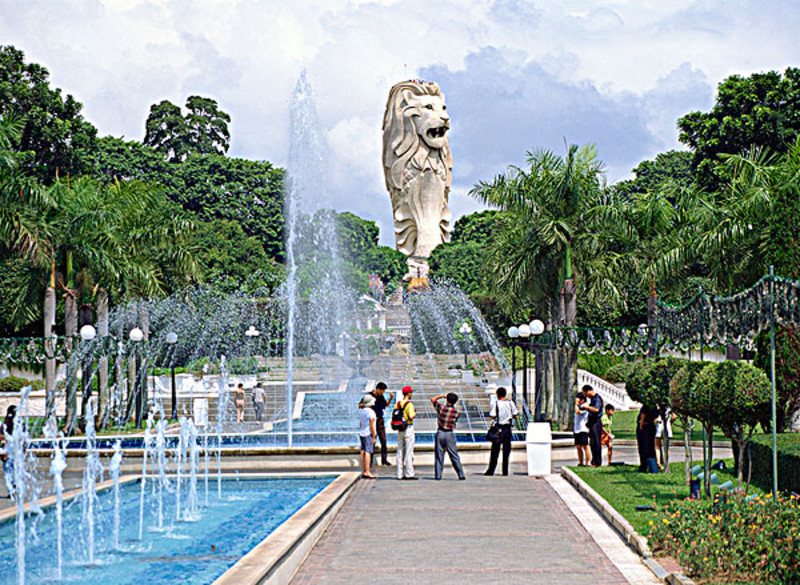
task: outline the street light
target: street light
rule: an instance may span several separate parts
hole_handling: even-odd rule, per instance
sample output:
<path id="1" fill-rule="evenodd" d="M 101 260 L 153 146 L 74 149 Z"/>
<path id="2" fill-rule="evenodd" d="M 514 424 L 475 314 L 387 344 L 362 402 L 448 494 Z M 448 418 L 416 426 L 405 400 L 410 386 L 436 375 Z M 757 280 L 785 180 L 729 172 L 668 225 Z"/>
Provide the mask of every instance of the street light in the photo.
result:
<path id="1" fill-rule="evenodd" d="M 135 422 L 136 428 L 140 428 L 141 424 L 141 407 L 142 403 L 141 390 L 141 385 L 138 379 L 139 378 L 137 370 L 138 364 L 138 343 L 141 342 L 144 336 L 143 332 L 140 328 L 136 327 L 129 332 L 129 338 L 134 344 L 134 377 L 135 407 Z"/>
<path id="2" fill-rule="evenodd" d="M 171 417 L 173 421 L 177 419 L 177 399 L 176 390 L 175 367 L 175 362 L 174 349 L 170 360 L 171 372 L 171 387 L 172 409 Z M 177 334 L 174 332 L 168 332 L 165 338 L 166 343 L 174 347 L 177 342 L 178 338 Z"/>
<path id="3" fill-rule="evenodd" d="M 528 393 L 527 386 L 528 376 L 527 351 L 529 348 L 529 340 L 531 333 L 531 327 L 526 323 L 518 326 L 519 335 L 522 340 L 521 346 L 523 354 L 523 398 L 526 405 L 528 402 Z"/>
<path id="4" fill-rule="evenodd" d="M 81 376 L 83 397 L 82 404 L 82 409 L 84 420 L 86 416 L 86 409 L 88 400 L 91 394 L 91 370 L 90 359 L 88 355 L 88 344 L 96 338 L 97 332 L 95 328 L 90 324 L 86 324 L 80 329 L 79 333 L 85 347 L 85 353 L 83 361 L 83 371 Z"/>
<path id="5" fill-rule="evenodd" d="M 472 333 L 472 329 L 468 322 L 464 321 L 459 330 L 459 331 L 464 338 L 464 363 L 465 371 L 468 367 L 467 346 L 468 336 Z"/>
<path id="6" fill-rule="evenodd" d="M 519 329 L 520 328 L 513 326 L 508 329 L 508 335 L 511 340 L 512 354 L 512 377 L 511 381 L 512 389 L 512 399 L 516 401 L 516 359 L 515 352 L 517 343 L 515 342 L 519 337 Z"/>
<path id="7" fill-rule="evenodd" d="M 546 376 L 541 367 L 541 361 L 539 351 L 539 339 L 545 330 L 545 325 L 540 319 L 535 319 L 530 322 L 529 326 L 534 337 L 533 345 L 534 353 L 535 382 L 534 387 L 534 422 L 541 422 L 542 406 L 542 397 L 545 390 L 546 380 Z M 541 380 L 544 382 L 541 386 L 537 383 Z"/>
<path id="8" fill-rule="evenodd" d="M 6 365 L 2 365 L 1 367 L 0 365 L 0 380 L 10 377 L 10 372 Z"/>

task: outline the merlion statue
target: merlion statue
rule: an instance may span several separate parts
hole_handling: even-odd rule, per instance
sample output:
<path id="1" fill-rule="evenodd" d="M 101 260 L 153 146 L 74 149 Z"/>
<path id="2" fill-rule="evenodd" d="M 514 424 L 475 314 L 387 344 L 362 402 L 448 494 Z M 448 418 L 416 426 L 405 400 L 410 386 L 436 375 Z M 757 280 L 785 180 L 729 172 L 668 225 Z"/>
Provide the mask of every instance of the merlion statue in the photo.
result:
<path id="1" fill-rule="evenodd" d="M 438 85 L 432 82 L 406 81 L 393 86 L 390 91 L 383 122 L 383 163 L 386 185 L 391 198 L 397 249 L 406 255 L 409 270 L 404 279 L 426 278 L 429 270 L 427 259 L 435 247 L 450 240 L 452 214 L 448 206 L 448 199 L 452 178 L 452 160 L 447 133 L 450 126 L 450 118 L 446 111 L 445 98 Z"/>

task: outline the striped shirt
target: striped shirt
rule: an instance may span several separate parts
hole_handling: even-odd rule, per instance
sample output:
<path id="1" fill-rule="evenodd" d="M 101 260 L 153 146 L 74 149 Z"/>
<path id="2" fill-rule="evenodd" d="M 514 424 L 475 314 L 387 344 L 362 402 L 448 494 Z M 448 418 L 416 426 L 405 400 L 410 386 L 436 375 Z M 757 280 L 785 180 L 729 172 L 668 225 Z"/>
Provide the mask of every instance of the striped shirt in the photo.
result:
<path id="1" fill-rule="evenodd" d="M 438 413 L 438 430 L 451 431 L 455 429 L 457 421 L 460 415 L 459 411 L 455 407 L 448 404 L 443 404 L 437 400 L 434 404 L 434 406 Z"/>

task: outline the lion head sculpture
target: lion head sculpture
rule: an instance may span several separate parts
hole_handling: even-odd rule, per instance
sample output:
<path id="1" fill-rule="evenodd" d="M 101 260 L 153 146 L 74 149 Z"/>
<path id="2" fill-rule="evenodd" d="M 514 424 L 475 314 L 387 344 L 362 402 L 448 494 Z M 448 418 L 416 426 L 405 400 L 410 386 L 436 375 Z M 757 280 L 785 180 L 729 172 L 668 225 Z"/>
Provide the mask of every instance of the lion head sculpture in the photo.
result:
<path id="1" fill-rule="evenodd" d="M 449 241 L 451 229 L 451 213 L 447 205 L 452 178 L 453 161 L 449 145 L 450 118 L 446 110 L 445 98 L 438 85 L 432 82 L 408 81 L 394 85 L 390 91 L 383 120 L 383 163 L 386 186 L 391 196 L 395 225 L 395 233 L 398 250 L 411 257 L 423 261 L 438 244 Z"/>

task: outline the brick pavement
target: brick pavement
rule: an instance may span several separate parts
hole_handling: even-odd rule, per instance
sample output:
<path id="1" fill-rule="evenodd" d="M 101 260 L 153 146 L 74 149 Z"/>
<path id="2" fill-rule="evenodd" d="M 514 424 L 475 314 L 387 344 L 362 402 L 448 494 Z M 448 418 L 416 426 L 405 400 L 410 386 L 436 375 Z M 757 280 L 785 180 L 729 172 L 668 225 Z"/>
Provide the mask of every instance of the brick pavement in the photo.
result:
<path id="1" fill-rule="evenodd" d="M 444 480 L 437 482 L 430 479 L 430 470 L 422 469 L 420 482 L 398 481 L 392 477 L 395 468 L 380 469 L 381 477 L 374 481 L 361 480 L 340 512 L 323 535 L 295 576 L 293 584 L 404 584 L 415 583 L 462 584 L 516 583 L 558 585 L 618 585 L 630 583 L 617 568 L 545 479 L 530 478 L 523 474 L 523 466 L 517 466 L 509 477 L 483 477 L 483 467 L 467 468 L 468 481 L 458 482 L 450 468 L 446 471 Z"/>

